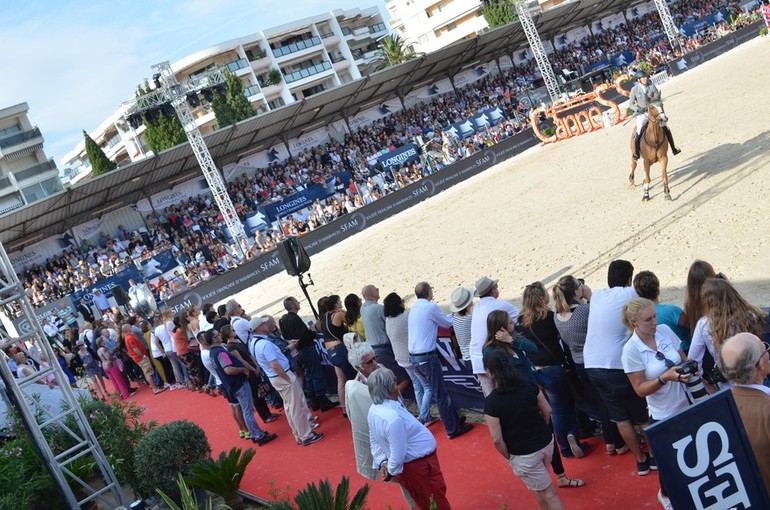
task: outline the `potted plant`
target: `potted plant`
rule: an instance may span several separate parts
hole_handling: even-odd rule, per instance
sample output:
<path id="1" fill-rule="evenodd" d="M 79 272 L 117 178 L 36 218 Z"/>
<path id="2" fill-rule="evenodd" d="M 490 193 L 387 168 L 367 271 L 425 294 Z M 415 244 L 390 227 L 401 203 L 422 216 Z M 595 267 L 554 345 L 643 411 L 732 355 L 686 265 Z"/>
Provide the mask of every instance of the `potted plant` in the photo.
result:
<path id="1" fill-rule="evenodd" d="M 350 496 L 350 479 L 344 476 L 334 492 L 328 479 L 321 481 L 318 486 L 314 483 L 309 484 L 296 495 L 293 502 L 287 497 L 268 505 L 269 510 L 364 510 L 370 488 L 368 484 L 357 491 L 351 501 Z"/>
<path id="2" fill-rule="evenodd" d="M 226 505 L 235 510 L 243 508 L 243 500 L 237 493 L 247 466 L 254 459 L 255 451 L 249 447 L 245 452 L 240 448 L 233 448 L 228 452 L 221 452 L 217 460 L 207 458 L 190 467 L 190 474 L 185 477 L 185 482 L 190 485 L 198 487 L 219 495 L 223 497 Z"/>
<path id="3" fill-rule="evenodd" d="M 276 85 L 280 84 L 283 78 L 281 71 L 277 67 L 272 67 L 268 73 L 267 80 L 267 85 Z"/>

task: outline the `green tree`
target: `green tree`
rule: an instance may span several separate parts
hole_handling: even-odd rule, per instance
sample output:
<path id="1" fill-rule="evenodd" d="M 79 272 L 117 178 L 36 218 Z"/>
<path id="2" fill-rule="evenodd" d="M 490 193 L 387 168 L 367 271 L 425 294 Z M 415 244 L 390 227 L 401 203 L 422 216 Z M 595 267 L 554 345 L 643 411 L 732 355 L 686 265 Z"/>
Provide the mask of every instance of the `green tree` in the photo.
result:
<path id="1" fill-rule="evenodd" d="M 490 28 L 493 29 L 510 23 L 519 19 L 515 13 L 511 1 L 501 0 L 485 0 L 482 9 L 482 13 Z"/>
<path id="2" fill-rule="evenodd" d="M 92 170 L 91 173 L 94 176 L 98 176 L 108 172 L 116 168 L 116 164 L 109 159 L 101 148 L 88 134 L 84 129 L 83 133 L 85 140 L 85 146 L 88 159 L 90 161 Z"/>
<path id="3" fill-rule="evenodd" d="M 381 70 L 422 56 L 425 54 L 416 52 L 410 46 L 406 46 L 406 42 L 397 34 L 389 34 L 383 38 L 380 42 L 377 56 L 373 60 L 379 63 L 377 70 Z"/>
<path id="4" fill-rule="evenodd" d="M 225 127 L 254 116 L 256 113 L 249 100 L 244 94 L 244 90 L 240 78 L 229 71 L 226 71 L 225 94 L 214 93 L 212 107 L 215 113 L 219 127 Z"/>
<path id="5" fill-rule="evenodd" d="M 176 114 L 168 117 L 160 113 L 157 118 L 149 121 L 146 111 L 143 117 L 143 121 L 146 127 L 145 138 L 148 147 L 156 154 L 187 141 L 187 138 L 183 128 Z M 137 97 L 151 91 L 149 85 L 146 81 L 143 88 L 141 85 L 137 87 Z"/>

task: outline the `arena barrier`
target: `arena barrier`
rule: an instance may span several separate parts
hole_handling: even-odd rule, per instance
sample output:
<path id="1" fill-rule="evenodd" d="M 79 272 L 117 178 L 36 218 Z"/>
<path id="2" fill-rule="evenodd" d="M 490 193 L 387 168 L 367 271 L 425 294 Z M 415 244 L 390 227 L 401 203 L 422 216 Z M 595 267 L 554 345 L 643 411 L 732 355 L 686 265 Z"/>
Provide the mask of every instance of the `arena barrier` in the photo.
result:
<path id="1" fill-rule="evenodd" d="M 670 77 L 667 71 L 662 71 L 657 73 L 650 76 L 650 82 L 655 85 L 658 86 L 670 79 Z"/>
<path id="2" fill-rule="evenodd" d="M 764 27 L 764 21 L 760 20 L 745 27 L 722 37 L 669 63 L 671 73 L 675 76 L 727 52 L 735 47 L 756 37 L 759 35 L 759 30 Z"/>

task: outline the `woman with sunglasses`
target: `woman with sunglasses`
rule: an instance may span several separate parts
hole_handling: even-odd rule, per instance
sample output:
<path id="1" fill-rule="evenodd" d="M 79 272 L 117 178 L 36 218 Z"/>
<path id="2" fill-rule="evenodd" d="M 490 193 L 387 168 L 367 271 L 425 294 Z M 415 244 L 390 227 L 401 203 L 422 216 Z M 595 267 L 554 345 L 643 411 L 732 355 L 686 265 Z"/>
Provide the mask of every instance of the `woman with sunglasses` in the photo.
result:
<path id="1" fill-rule="evenodd" d="M 681 341 L 667 325 L 658 325 L 655 303 L 645 298 L 637 298 L 623 305 L 622 321 L 631 332 L 631 336 L 624 346 L 621 359 L 624 369 L 635 392 L 646 399 L 650 418 L 648 423 L 642 425 L 642 429 L 655 422 L 671 417 L 688 407 L 689 403 L 684 384 L 688 376 L 679 374 L 676 367 L 686 358 L 679 346 Z M 666 491 L 661 478 L 661 488 L 658 494 L 658 499 L 664 508 L 671 508 Z"/>

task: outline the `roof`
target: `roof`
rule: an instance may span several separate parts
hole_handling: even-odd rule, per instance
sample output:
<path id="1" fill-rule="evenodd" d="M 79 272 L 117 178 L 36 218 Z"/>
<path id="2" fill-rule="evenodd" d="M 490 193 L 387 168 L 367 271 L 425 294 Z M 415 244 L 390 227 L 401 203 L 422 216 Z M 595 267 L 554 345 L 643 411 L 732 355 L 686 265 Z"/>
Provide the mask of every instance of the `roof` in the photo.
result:
<path id="1" fill-rule="evenodd" d="M 239 160 L 245 155 L 268 149 L 283 140 L 287 141 L 337 120 L 352 116 L 372 106 L 453 75 L 462 70 L 515 52 L 529 44 L 519 23 L 513 23 L 475 37 L 461 41 L 417 59 L 368 75 L 363 78 L 208 134 L 205 141 L 218 168 Z M 0 216 L 0 240 L 10 252 L 25 244 L 30 244 L 50 236 L 64 233 L 67 229 L 111 211 L 138 201 L 202 174 L 189 144 L 183 144 L 77 185 L 47 198 Z M 532 15 L 542 39 L 552 39 L 557 35 L 637 4 L 639 0 L 581 0 L 562 4 L 545 12 Z"/>

